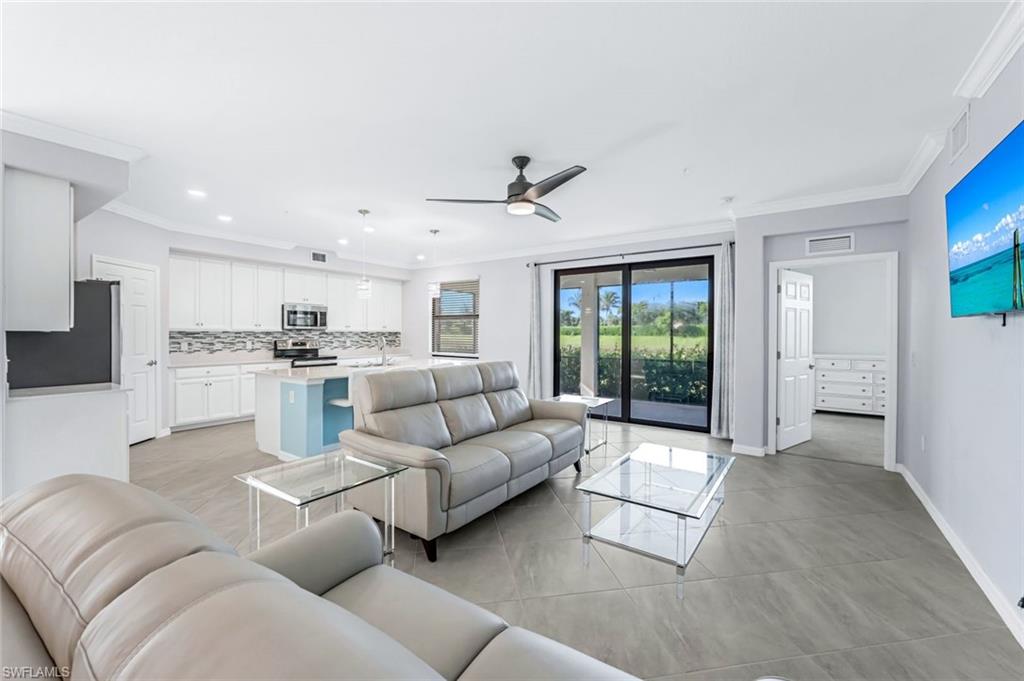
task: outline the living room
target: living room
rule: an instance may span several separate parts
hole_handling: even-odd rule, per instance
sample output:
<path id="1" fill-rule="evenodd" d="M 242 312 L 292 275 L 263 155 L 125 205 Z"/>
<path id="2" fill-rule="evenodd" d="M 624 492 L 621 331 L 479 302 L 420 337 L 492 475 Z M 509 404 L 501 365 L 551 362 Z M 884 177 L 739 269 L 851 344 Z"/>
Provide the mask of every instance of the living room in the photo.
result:
<path id="1" fill-rule="evenodd" d="M 951 3 L 3 3 L 2 73 L 4 352 L 0 657 L 5 675 L 87 678 L 1019 679 L 1024 656 L 1024 292 L 1019 241 L 1024 212 L 1024 2 Z"/>

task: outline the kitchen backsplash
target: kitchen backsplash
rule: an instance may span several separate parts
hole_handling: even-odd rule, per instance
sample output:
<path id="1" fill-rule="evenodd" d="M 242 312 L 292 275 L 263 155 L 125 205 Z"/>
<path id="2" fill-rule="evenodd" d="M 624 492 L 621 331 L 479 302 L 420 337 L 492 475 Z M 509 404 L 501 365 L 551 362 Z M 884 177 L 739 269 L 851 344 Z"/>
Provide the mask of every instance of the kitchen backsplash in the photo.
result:
<path id="1" fill-rule="evenodd" d="M 273 350 L 273 341 L 279 339 L 304 340 L 318 340 L 322 349 L 345 350 L 356 350 L 360 349 L 375 350 L 378 337 L 384 336 L 390 348 L 401 347 L 401 332 L 340 332 L 318 331 L 285 331 L 272 333 L 264 332 L 240 332 L 234 331 L 208 332 L 173 331 L 169 333 L 169 353 L 202 353 L 260 351 L 267 352 Z M 189 349 L 182 351 L 182 342 L 187 342 Z"/>

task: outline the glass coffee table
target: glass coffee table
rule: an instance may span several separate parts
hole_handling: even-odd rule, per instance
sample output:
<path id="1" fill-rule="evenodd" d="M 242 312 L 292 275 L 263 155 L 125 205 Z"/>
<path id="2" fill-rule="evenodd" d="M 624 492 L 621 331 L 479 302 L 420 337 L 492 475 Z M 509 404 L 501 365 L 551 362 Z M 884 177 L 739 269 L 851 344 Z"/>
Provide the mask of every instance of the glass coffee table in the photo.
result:
<path id="1" fill-rule="evenodd" d="M 583 530 L 584 560 L 589 560 L 589 541 L 594 539 L 646 556 L 674 564 L 676 568 L 677 597 L 682 598 L 686 568 L 724 502 L 724 481 L 735 460 L 733 456 L 644 443 L 576 487 L 584 494 Z M 591 499 L 593 495 L 618 501 L 619 507 L 596 524 L 591 526 Z"/>
<path id="2" fill-rule="evenodd" d="M 393 553 L 395 547 L 394 478 L 407 467 L 342 449 L 336 451 L 283 463 L 233 476 L 249 486 L 250 551 L 259 549 L 261 541 L 260 494 L 264 492 L 295 507 L 296 530 L 309 525 L 309 505 L 333 497 L 336 512 L 344 508 L 344 493 L 351 489 L 380 480 L 384 481 L 383 547 L 385 555 Z"/>

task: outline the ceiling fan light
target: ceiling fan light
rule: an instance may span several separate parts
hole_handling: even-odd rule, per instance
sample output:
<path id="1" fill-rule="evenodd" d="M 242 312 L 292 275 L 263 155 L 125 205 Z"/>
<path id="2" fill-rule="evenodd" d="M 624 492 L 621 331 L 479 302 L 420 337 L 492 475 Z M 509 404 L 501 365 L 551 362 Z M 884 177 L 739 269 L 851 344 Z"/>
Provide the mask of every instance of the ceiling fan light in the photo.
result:
<path id="1" fill-rule="evenodd" d="M 507 212 L 512 215 L 533 215 L 536 209 L 533 203 L 529 201 L 514 201 L 507 204 Z"/>

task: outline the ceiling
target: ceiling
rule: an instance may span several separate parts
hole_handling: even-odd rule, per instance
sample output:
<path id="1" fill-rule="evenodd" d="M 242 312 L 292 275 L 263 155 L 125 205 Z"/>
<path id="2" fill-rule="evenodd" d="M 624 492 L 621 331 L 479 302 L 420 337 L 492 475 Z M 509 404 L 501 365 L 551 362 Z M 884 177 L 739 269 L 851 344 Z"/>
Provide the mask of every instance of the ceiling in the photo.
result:
<path id="1" fill-rule="evenodd" d="M 369 208 L 375 232 L 366 240 L 368 258 L 406 267 L 433 263 L 428 229 L 439 228 L 437 261 L 493 258 L 498 253 L 556 250 L 584 239 L 592 243 L 726 218 L 723 196 L 735 196 L 735 208 L 755 211 L 758 204 L 898 183 L 927 134 L 943 131 L 963 105 L 951 94 L 1005 7 L 1005 3 L 834 3 L 806 4 L 459 4 L 4 4 L 2 41 L 2 98 L 4 110 L 144 149 L 123 205 L 166 226 L 328 249 L 359 256 L 362 236 L 357 208 Z M 427 204 L 425 197 L 502 198 L 515 173 L 509 158 L 521 152 L 535 158 L 526 175 L 534 182 L 577 162 L 589 170 L 542 200 L 563 216 L 562 222 L 505 215 L 503 207 Z M 189 187 L 207 191 L 205 200 L 187 197 Z M 217 221 L 218 213 L 234 217 L 229 225 Z"/>

